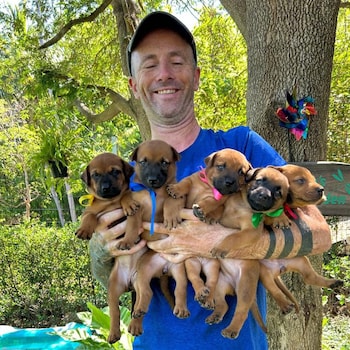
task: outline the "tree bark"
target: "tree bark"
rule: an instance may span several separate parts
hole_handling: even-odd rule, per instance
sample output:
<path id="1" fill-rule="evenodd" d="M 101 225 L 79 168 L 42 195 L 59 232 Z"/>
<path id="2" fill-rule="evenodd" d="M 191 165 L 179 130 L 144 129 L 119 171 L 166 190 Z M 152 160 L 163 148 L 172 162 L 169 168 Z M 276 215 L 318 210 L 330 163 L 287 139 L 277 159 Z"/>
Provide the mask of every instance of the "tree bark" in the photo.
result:
<path id="1" fill-rule="evenodd" d="M 248 58 L 247 121 L 249 126 L 272 144 L 286 160 L 299 162 L 324 160 L 326 156 L 327 122 L 334 45 L 338 12 L 340 1 L 328 0 L 317 1 L 247 0 L 238 1 L 220 0 L 234 20 L 238 19 L 237 24 L 247 42 Z M 274 301 L 269 300 L 268 325 L 269 346 L 271 350 L 296 349 L 321 349 L 322 315 L 321 293 L 320 288 L 306 286 L 297 275 L 291 274 L 283 278 L 300 303 L 301 311 L 298 315 L 294 313 L 286 316 L 282 316 Z M 308 138 L 297 141 L 286 129 L 279 126 L 279 122 L 275 114 L 277 108 L 285 106 L 287 89 L 291 94 L 294 85 L 296 85 L 299 99 L 306 96 L 314 97 L 317 115 L 310 119 Z M 322 256 L 312 257 L 312 262 L 319 272 L 322 265 Z"/>

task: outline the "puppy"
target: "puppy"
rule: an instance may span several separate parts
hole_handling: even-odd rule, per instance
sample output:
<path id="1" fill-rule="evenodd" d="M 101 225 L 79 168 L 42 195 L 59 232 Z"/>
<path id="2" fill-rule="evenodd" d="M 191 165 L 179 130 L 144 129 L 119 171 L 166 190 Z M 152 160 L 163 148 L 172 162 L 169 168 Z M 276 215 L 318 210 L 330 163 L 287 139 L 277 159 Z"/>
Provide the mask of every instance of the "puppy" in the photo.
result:
<path id="1" fill-rule="evenodd" d="M 219 257 L 224 258 L 230 249 L 239 249 L 247 247 L 256 242 L 259 238 L 263 231 L 265 220 L 278 222 L 274 225 L 282 226 L 286 225 L 282 217 L 282 224 L 279 217 L 283 216 L 283 206 L 287 198 L 289 186 L 287 178 L 281 172 L 274 168 L 266 167 L 251 170 L 246 177 L 247 184 L 240 191 L 229 196 L 224 205 L 224 211 L 220 223 L 224 226 L 240 230 L 228 236 L 212 249 L 211 254 L 215 257 Z"/>
<path id="2" fill-rule="evenodd" d="M 231 149 L 223 149 L 208 156 L 205 160 L 206 168 L 185 178 L 177 184 L 171 184 L 167 186 L 167 191 L 170 196 L 174 198 L 186 197 L 186 208 L 193 208 L 194 214 L 202 220 L 211 223 L 217 222 L 223 212 L 223 205 L 230 194 L 238 192 L 245 181 L 245 175 L 252 167 L 245 157 L 241 152 Z"/>
<path id="3" fill-rule="evenodd" d="M 94 158 L 87 166 L 81 177 L 87 186 L 90 194 L 90 200 L 91 204 L 87 207 L 82 216 L 82 222 L 76 233 L 78 238 L 86 239 L 90 239 L 97 225 L 97 219 L 100 214 L 119 208 L 123 207 L 125 213 L 130 212 L 135 212 L 139 205 L 132 199 L 129 187 L 130 179 L 135 169 L 129 164 L 114 154 L 110 153 L 102 153 Z M 120 312 L 118 304 L 120 296 L 125 292 L 130 290 L 129 286 L 133 284 L 134 277 L 136 274 L 136 262 L 147 250 L 146 246 L 133 255 L 120 256 L 114 259 L 114 265 L 110 274 L 108 284 L 108 304 L 110 305 L 111 319 L 111 331 L 108 338 L 109 343 L 113 343 L 120 339 L 121 334 L 120 329 Z"/>
<path id="4" fill-rule="evenodd" d="M 221 331 L 222 336 L 233 339 L 237 338 L 244 323 L 248 316 L 248 312 L 251 311 L 254 317 L 264 332 L 268 332 L 262 318 L 256 302 L 256 293 L 259 276 L 259 262 L 256 260 L 220 259 L 221 268 L 215 292 L 215 307 L 213 313 L 204 321 L 209 324 L 215 324 L 221 322 L 228 309 L 228 305 L 225 298 L 226 295 L 237 295 L 237 303 L 233 318 L 228 326 Z"/>
<path id="5" fill-rule="evenodd" d="M 173 198 L 186 197 L 185 208 L 193 208 L 194 214 L 203 221 L 210 223 L 218 222 L 223 212 L 225 202 L 230 194 L 238 192 L 245 181 L 245 176 L 252 167 L 245 157 L 241 152 L 231 149 L 224 149 L 213 153 L 204 159 L 206 167 L 200 171 L 193 174 L 185 178 L 178 183 L 167 185 L 168 194 Z M 217 259 L 208 259 L 201 257 L 194 257 L 186 260 L 185 263 L 187 275 L 195 291 L 195 298 L 204 308 L 213 309 L 215 305 L 214 295 L 215 291 L 215 287 L 219 276 L 220 264 Z M 202 271 L 206 277 L 205 284 L 200 275 Z"/>
<path id="6" fill-rule="evenodd" d="M 132 166 L 113 153 L 103 153 L 96 156 L 88 165 L 81 176 L 81 178 L 86 185 L 90 194 L 87 196 L 91 204 L 87 206 L 82 215 L 81 223 L 75 234 L 78 238 L 85 239 L 90 239 L 97 225 L 98 215 L 115 209 L 123 207 L 125 212 L 136 210 L 137 204 L 132 200 L 129 185 L 130 179 L 134 171 Z"/>
<path id="7" fill-rule="evenodd" d="M 179 219 L 173 214 L 179 212 L 178 205 L 182 206 L 182 198 L 178 201 L 171 199 L 166 192 L 166 185 L 176 181 L 176 163 L 180 158 L 176 150 L 165 142 L 157 140 L 144 142 L 136 148 L 131 157 L 135 164 L 135 175 L 134 182 L 131 186 L 133 199 L 140 205 L 136 213 L 127 217 L 126 236 L 119 246 L 120 249 L 129 249 L 138 238 L 138 233 L 143 221 L 155 222 L 173 222 Z M 151 279 L 155 277 L 161 278 L 167 275 L 171 276 L 176 280 L 175 295 L 175 305 L 172 312 L 178 317 L 184 318 L 189 316 L 186 297 L 187 280 L 184 263 L 174 264 L 169 262 L 153 251 L 148 251 L 137 261 L 137 272 L 133 284 L 136 294 L 136 299 L 132 316 L 133 318 L 128 329 L 130 333 L 136 336 L 142 334 L 142 319 L 147 311 L 153 294 L 150 285 Z M 111 334 L 114 330 L 113 323 L 115 316 L 117 298 L 110 301 L 111 325 Z M 142 238 L 148 240 L 161 238 L 150 232 L 142 232 Z M 116 288 L 115 284 L 110 286 L 111 291 Z"/>
<path id="8" fill-rule="evenodd" d="M 317 286 L 331 288 L 335 288 L 340 286 L 344 283 L 339 280 L 326 278 L 318 274 L 313 268 L 308 258 L 304 256 L 287 259 L 272 259 L 260 261 L 260 278 L 265 287 L 276 301 L 284 314 L 289 313 L 294 308 L 299 313 L 299 305 L 294 297 L 280 279 L 280 275 L 292 271 L 300 273 L 306 283 Z M 315 178 L 307 168 L 289 164 L 284 166 L 275 168 L 288 178 L 289 186 L 289 190 L 285 208 L 289 216 L 296 218 L 295 214 L 291 209 L 308 205 L 317 205 L 323 202 L 326 198 L 323 187 L 316 182 Z"/>

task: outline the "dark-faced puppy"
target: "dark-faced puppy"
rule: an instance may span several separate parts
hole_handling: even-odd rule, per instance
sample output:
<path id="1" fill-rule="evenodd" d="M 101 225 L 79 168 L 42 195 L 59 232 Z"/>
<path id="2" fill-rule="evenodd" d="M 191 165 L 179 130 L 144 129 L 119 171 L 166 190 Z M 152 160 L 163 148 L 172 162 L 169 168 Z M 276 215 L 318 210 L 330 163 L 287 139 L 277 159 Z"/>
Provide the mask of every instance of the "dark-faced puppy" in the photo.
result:
<path id="1" fill-rule="evenodd" d="M 133 151 L 132 158 L 135 163 L 135 175 L 134 182 L 131 186 L 133 198 L 140 206 L 136 213 L 127 217 L 126 237 L 119 245 L 119 249 L 129 249 L 138 238 L 138 233 L 143 221 L 156 222 L 172 221 L 174 213 L 178 212 L 178 205 L 183 207 L 182 200 L 177 201 L 169 197 L 166 191 L 166 185 L 176 181 L 176 163 L 179 159 L 179 155 L 176 150 L 165 142 L 159 140 L 145 141 Z M 155 277 L 161 278 L 167 275 L 172 276 L 176 283 L 175 292 L 175 304 L 172 312 L 178 317 L 184 318 L 189 316 L 186 297 L 187 280 L 184 263 L 175 264 L 171 263 L 153 251 L 148 251 L 137 261 L 137 271 L 133 285 L 136 293 L 136 299 L 133 314 L 133 318 L 128 328 L 130 333 L 136 336 L 142 334 L 142 319 L 147 311 L 153 294 L 150 285 L 151 279 Z M 148 240 L 152 239 L 157 235 L 150 232 L 143 231 L 142 238 Z M 112 322 L 114 318 L 114 308 L 110 312 Z M 116 305 L 116 300 L 111 300 L 110 310 L 112 304 Z M 111 289 L 116 288 L 112 284 Z M 113 329 L 111 322 L 111 333 Z"/>
<path id="2" fill-rule="evenodd" d="M 251 171 L 247 178 L 247 184 L 243 186 L 240 192 L 230 195 L 224 205 L 224 211 L 220 223 L 224 226 L 240 230 L 228 236 L 217 245 L 211 252 L 214 257 L 225 257 L 230 249 L 236 250 L 247 247 L 256 242 L 260 237 L 263 231 L 264 223 L 272 221 L 276 221 L 280 225 L 280 216 L 284 216 L 283 211 L 283 206 L 287 196 L 289 187 L 287 178 L 280 172 L 275 169 L 267 167 L 268 168 L 258 168 Z"/>
<path id="3" fill-rule="evenodd" d="M 172 198 L 186 197 L 185 208 L 193 208 L 194 214 L 203 221 L 210 223 L 219 222 L 224 209 L 223 205 L 230 194 L 238 192 L 245 181 L 245 176 L 252 167 L 245 157 L 241 152 L 231 149 L 224 149 L 213 153 L 205 158 L 206 168 L 187 177 L 176 184 L 171 184 L 167 186 L 167 191 Z M 220 264 L 217 259 L 209 259 L 201 257 L 192 257 L 185 261 L 187 275 L 195 291 L 195 298 L 204 308 L 213 309 L 215 305 L 214 294 L 217 281 L 219 274 Z M 202 271 L 206 277 L 205 284 L 201 276 Z"/>
<path id="4" fill-rule="evenodd" d="M 288 313 L 294 308 L 299 312 L 299 307 L 297 301 L 280 279 L 280 275 L 292 271 L 300 273 L 306 283 L 317 286 L 331 288 L 335 288 L 340 286 L 344 283 L 339 280 L 326 278 L 318 274 L 313 268 L 308 258 L 304 256 L 287 259 L 272 259 L 260 261 L 260 278 L 266 288 L 270 293 L 280 307 L 283 313 Z M 289 191 L 287 201 L 287 205 L 291 208 L 304 207 L 308 205 L 316 205 L 322 203 L 326 198 L 323 187 L 317 183 L 314 176 L 307 168 L 295 165 L 288 164 L 283 167 L 274 167 L 287 177 L 289 184 Z M 291 215 L 295 215 L 292 211 Z"/>
<path id="5" fill-rule="evenodd" d="M 131 198 L 129 187 L 130 178 L 134 171 L 133 167 L 116 155 L 112 153 L 102 153 L 95 157 L 87 166 L 81 177 L 87 187 L 90 194 L 90 204 L 84 211 L 81 220 L 81 224 L 75 233 L 77 237 L 83 239 L 90 239 L 97 225 L 97 219 L 99 214 L 119 208 L 123 207 L 124 211 L 132 210 L 136 210 L 137 205 Z"/>

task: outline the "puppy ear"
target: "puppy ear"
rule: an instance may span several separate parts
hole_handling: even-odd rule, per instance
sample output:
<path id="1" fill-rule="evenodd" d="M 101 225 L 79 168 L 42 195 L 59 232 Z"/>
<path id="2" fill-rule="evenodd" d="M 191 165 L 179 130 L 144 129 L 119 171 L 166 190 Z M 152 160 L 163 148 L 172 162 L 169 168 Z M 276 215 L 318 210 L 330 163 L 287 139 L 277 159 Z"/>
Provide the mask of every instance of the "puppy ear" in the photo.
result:
<path id="1" fill-rule="evenodd" d="M 209 167 L 213 165 L 215 160 L 216 154 L 216 152 L 212 153 L 208 156 L 206 157 L 204 161 L 205 161 L 206 166 Z"/>
<path id="2" fill-rule="evenodd" d="M 123 171 L 126 179 L 129 180 L 133 174 L 134 173 L 134 169 L 133 166 L 132 166 L 127 162 L 123 160 L 122 162 L 123 166 Z"/>
<path id="3" fill-rule="evenodd" d="M 81 175 L 81 180 L 88 186 L 90 186 L 91 180 L 90 171 L 89 166 L 87 166 L 83 173 Z"/>
<path id="4" fill-rule="evenodd" d="M 257 174 L 261 169 L 262 168 L 252 168 L 246 173 L 245 178 L 245 180 L 247 183 L 251 181 L 255 178 Z"/>
<path id="5" fill-rule="evenodd" d="M 132 161 L 136 161 L 137 159 L 137 155 L 139 147 L 138 147 L 134 149 L 130 157 L 131 162 Z"/>
<path id="6" fill-rule="evenodd" d="M 284 173 L 284 167 L 282 166 L 275 166 L 269 165 L 268 168 L 272 168 L 277 170 L 281 172 L 282 173 Z"/>
<path id="7" fill-rule="evenodd" d="M 179 161 L 181 157 L 179 153 L 172 147 L 171 147 L 173 154 L 173 158 L 175 162 Z"/>

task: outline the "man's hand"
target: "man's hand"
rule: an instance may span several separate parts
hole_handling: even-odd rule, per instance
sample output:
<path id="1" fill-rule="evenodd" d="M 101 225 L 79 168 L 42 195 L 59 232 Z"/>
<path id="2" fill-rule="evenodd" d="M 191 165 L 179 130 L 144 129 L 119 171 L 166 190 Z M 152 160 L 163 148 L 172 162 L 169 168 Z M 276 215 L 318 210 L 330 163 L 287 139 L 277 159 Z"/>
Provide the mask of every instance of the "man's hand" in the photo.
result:
<path id="1" fill-rule="evenodd" d="M 120 250 L 116 248 L 117 244 L 121 240 L 126 228 L 126 220 L 121 220 L 124 216 L 122 209 L 117 209 L 117 210 L 103 214 L 99 219 L 99 224 L 89 243 L 89 251 L 91 263 L 91 269 L 94 276 L 103 286 L 107 288 L 108 280 L 114 262 L 113 258 L 124 255 L 129 255 L 134 253 L 145 247 L 147 241 L 141 240 L 129 250 Z M 142 232 L 142 228 L 140 228 L 140 233 Z M 119 222 L 118 225 L 114 223 Z"/>

